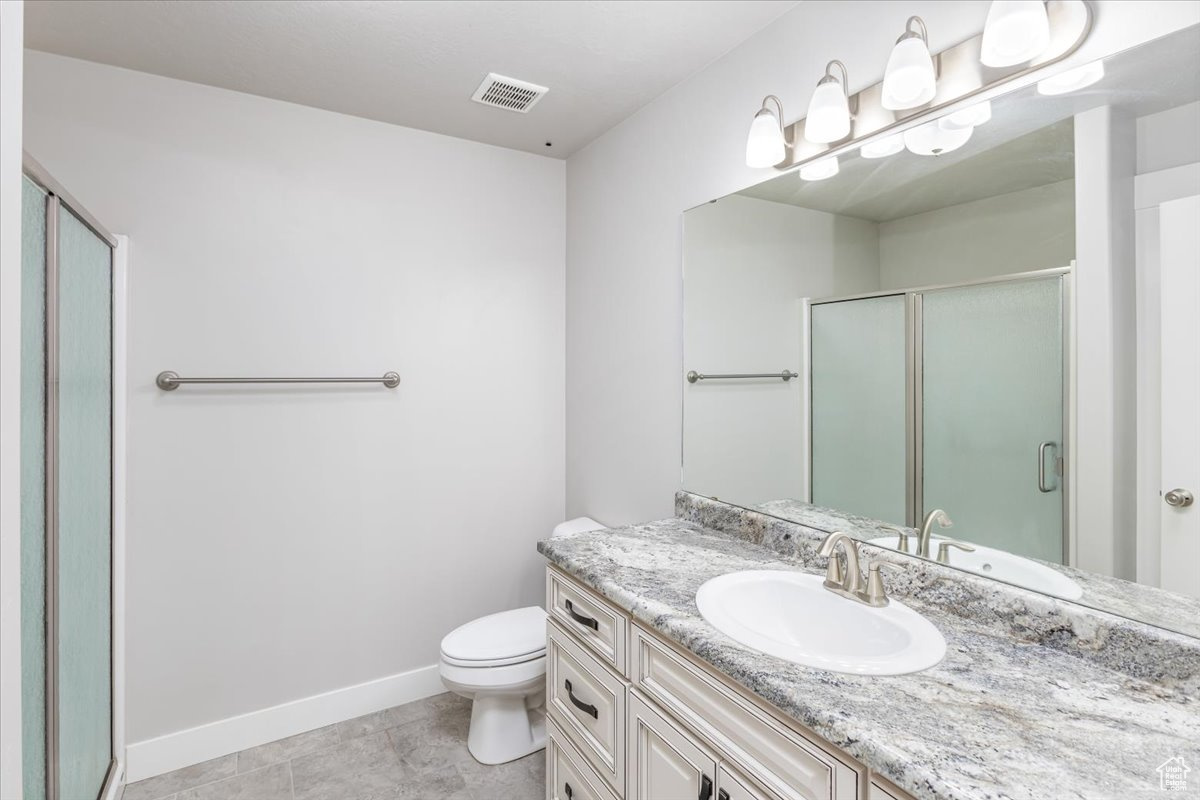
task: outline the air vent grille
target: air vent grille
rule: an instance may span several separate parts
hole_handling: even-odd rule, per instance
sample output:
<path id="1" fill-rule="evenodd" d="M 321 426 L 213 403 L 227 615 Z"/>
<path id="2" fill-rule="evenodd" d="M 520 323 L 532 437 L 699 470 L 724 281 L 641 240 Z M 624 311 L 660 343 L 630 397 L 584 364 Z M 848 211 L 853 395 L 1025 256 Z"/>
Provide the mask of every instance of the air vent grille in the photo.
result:
<path id="1" fill-rule="evenodd" d="M 548 92 L 548 88 L 527 82 L 507 77 L 493 73 L 489 73 L 474 94 L 471 99 L 483 104 L 521 113 L 526 113 Z"/>

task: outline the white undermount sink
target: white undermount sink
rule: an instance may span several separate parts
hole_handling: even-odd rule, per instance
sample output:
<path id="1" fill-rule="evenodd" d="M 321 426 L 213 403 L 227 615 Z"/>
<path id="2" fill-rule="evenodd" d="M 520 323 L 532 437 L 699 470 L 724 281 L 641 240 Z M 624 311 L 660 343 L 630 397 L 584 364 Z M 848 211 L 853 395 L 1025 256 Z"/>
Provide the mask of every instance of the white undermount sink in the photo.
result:
<path id="1" fill-rule="evenodd" d="M 1078 600 L 1083 593 L 1082 587 L 1067 576 L 1040 563 L 1000 550 L 966 542 L 976 548 L 971 552 L 954 549 L 948 555 L 950 566 L 1046 594 L 1068 600 Z M 897 536 L 889 536 L 870 540 L 869 544 L 893 549 L 897 548 Z M 936 552 L 940 537 L 931 537 L 931 552 Z"/>
<path id="2" fill-rule="evenodd" d="M 717 629 L 750 648 L 809 667 L 862 675 L 897 675 L 919 671 L 938 664 L 946 652 L 945 638 L 928 620 L 896 600 L 879 609 L 835 594 L 824 588 L 822 576 L 785 571 L 762 570 L 731 573 L 711 579 L 700 587 L 695 598 L 702 616 Z"/>

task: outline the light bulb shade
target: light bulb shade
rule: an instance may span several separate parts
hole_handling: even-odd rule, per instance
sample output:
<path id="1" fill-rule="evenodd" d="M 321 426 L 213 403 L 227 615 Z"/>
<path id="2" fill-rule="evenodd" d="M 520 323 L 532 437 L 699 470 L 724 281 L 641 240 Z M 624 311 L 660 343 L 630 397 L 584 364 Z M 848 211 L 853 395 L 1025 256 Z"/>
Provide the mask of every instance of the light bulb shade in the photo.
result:
<path id="1" fill-rule="evenodd" d="M 897 134 L 863 145 L 860 149 L 860 154 L 863 158 L 872 159 L 882 158 L 901 152 L 905 147 L 902 135 Z"/>
<path id="2" fill-rule="evenodd" d="M 984 65 L 991 67 L 1007 67 L 1029 61 L 1042 54 L 1050 43 L 1050 25 L 1045 3 L 1041 0 L 993 0 L 989 9 L 982 40 L 980 59 Z"/>
<path id="3" fill-rule="evenodd" d="M 835 79 L 828 79 L 819 83 L 811 99 L 804 127 L 804 136 L 809 141 L 822 144 L 838 141 L 847 137 L 851 129 L 849 105 L 842 84 Z"/>
<path id="4" fill-rule="evenodd" d="M 769 110 L 764 108 L 755 115 L 748 135 L 746 151 L 746 164 L 752 168 L 764 168 L 773 166 L 783 161 L 786 155 L 785 141 L 778 118 Z"/>
<path id="5" fill-rule="evenodd" d="M 1104 77 L 1104 67 L 1102 61 L 1096 61 L 1077 68 L 1042 80 L 1037 83 L 1037 92 L 1042 95 L 1054 96 L 1064 94 L 1084 88 L 1097 82 Z"/>
<path id="6" fill-rule="evenodd" d="M 888 110 L 904 110 L 924 105 L 934 98 L 936 91 L 936 77 L 933 61 L 926 44 L 919 36 L 911 35 L 900 40 L 894 47 L 888 60 L 882 90 L 881 104 Z"/>
<path id="7" fill-rule="evenodd" d="M 938 156 L 958 149 L 967 143 L 973 132 L 974 128 L 967 128 L 956 130 L 948 130 L 940 126 L 936 120 L 905 131 L 903 137 L 905 147 L 913 154 Z"/>
<path id="8" fill-rule="evenodd" d="M 943 130 L 952 131 L 973 128 L 990 121 L 992 113 L 990 101 L 984 101 L 960 110 L 939 119 L 938 124 Z"/>
<path id="9" fill-rule="evenodd" d="M 801 167 L 800 172 L 800 179 L 807 181 L 817 181 L 826 179 L 838 175 L 839 167 L 837 156 L 831 156 L 811 163 Z"/>

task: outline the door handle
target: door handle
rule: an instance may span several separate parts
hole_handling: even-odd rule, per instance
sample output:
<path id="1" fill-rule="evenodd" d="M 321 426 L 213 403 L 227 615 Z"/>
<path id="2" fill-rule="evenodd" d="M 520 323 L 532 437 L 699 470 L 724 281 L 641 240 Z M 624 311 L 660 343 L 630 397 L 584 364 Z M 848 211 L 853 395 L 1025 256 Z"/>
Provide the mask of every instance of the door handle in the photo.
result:
<path id="1" fill-rule="evenodd" d="M 700 790 L 698 796 L 698 800 L 711 800 L 713 788 L 713 781 L 706 775 L 702 774 L 702 778 Z"/>
<path id="2" fill-rule="evenodd" d="M 1058 445 L 1052 441 L 1044 441 L 1038 445 L 1038 488 L 1041 493 L 1049 493 L 1058 488 L 1057 485 L 1051 486 L 1047 486 L 1046 481 L 1046 464 L 1045 453 L 1048 448 L 1053 448 L 1057 457 Z"/>
<path id="3" fill-rule="evenodd" d="M 1185 508 L 1192 505 L 1194 501 L 1194 497 L 1192 493 L 1185 489 L 1174 489 L 1164 493 L 1164 500 L 1169 506 L 1177 508 Z"/>
<path id="4" fill-rule="evenodd" d="M 578 699 L 573 693 L 573 688 L 570 680 L 565 680 L 564 684 L 568 694 L 569 699 L 574 706 L 580 710 L 598 720 L 598 711 L 595 705 L 586 703 Z"/>
<path id="5" fill-rule="evenodd" d="M 599 625 L 596 619 L 582 615 L 575 611 L 572 601 L 566 598 L 565 604 L 565 608 L 567 612 L 573 620 L 580 624 L 593 629 L 598 632 Z"/>

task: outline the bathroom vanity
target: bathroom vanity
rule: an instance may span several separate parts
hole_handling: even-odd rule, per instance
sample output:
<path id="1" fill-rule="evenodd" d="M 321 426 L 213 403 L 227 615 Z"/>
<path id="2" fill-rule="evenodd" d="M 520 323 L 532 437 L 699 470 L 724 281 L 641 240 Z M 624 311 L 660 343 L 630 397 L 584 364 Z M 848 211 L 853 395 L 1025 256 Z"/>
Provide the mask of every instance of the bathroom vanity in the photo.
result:
<path id="1" fill-rule="evenodd" d="M 738 644 L 704 619 L 696 606 L 695 593 L 710 578 L 745 570 L 781 570 L 822 575 L 827 561 L 816 554 L 824 532 L 681 492 L 675 519 L 545 540 L 538 548 L 547 559 L 547 797 L 553 800 L 706 800 L 830 800 L 1054 798 L 1134 798 L 1158 792 L 1154 768 L 1172 756 L 1200 762 L 1200 644 L 1187 637 L 959 572 L 931 562 L 913 562 L 903 574 L 887 574 L 888 593 L 936 625 L 947 641 L 945 658 L 932 668 L 904 675 L 867 676 L 812 669 Z M 903 556 L 863 544 L 865 557 L 892 560 Z"/>

